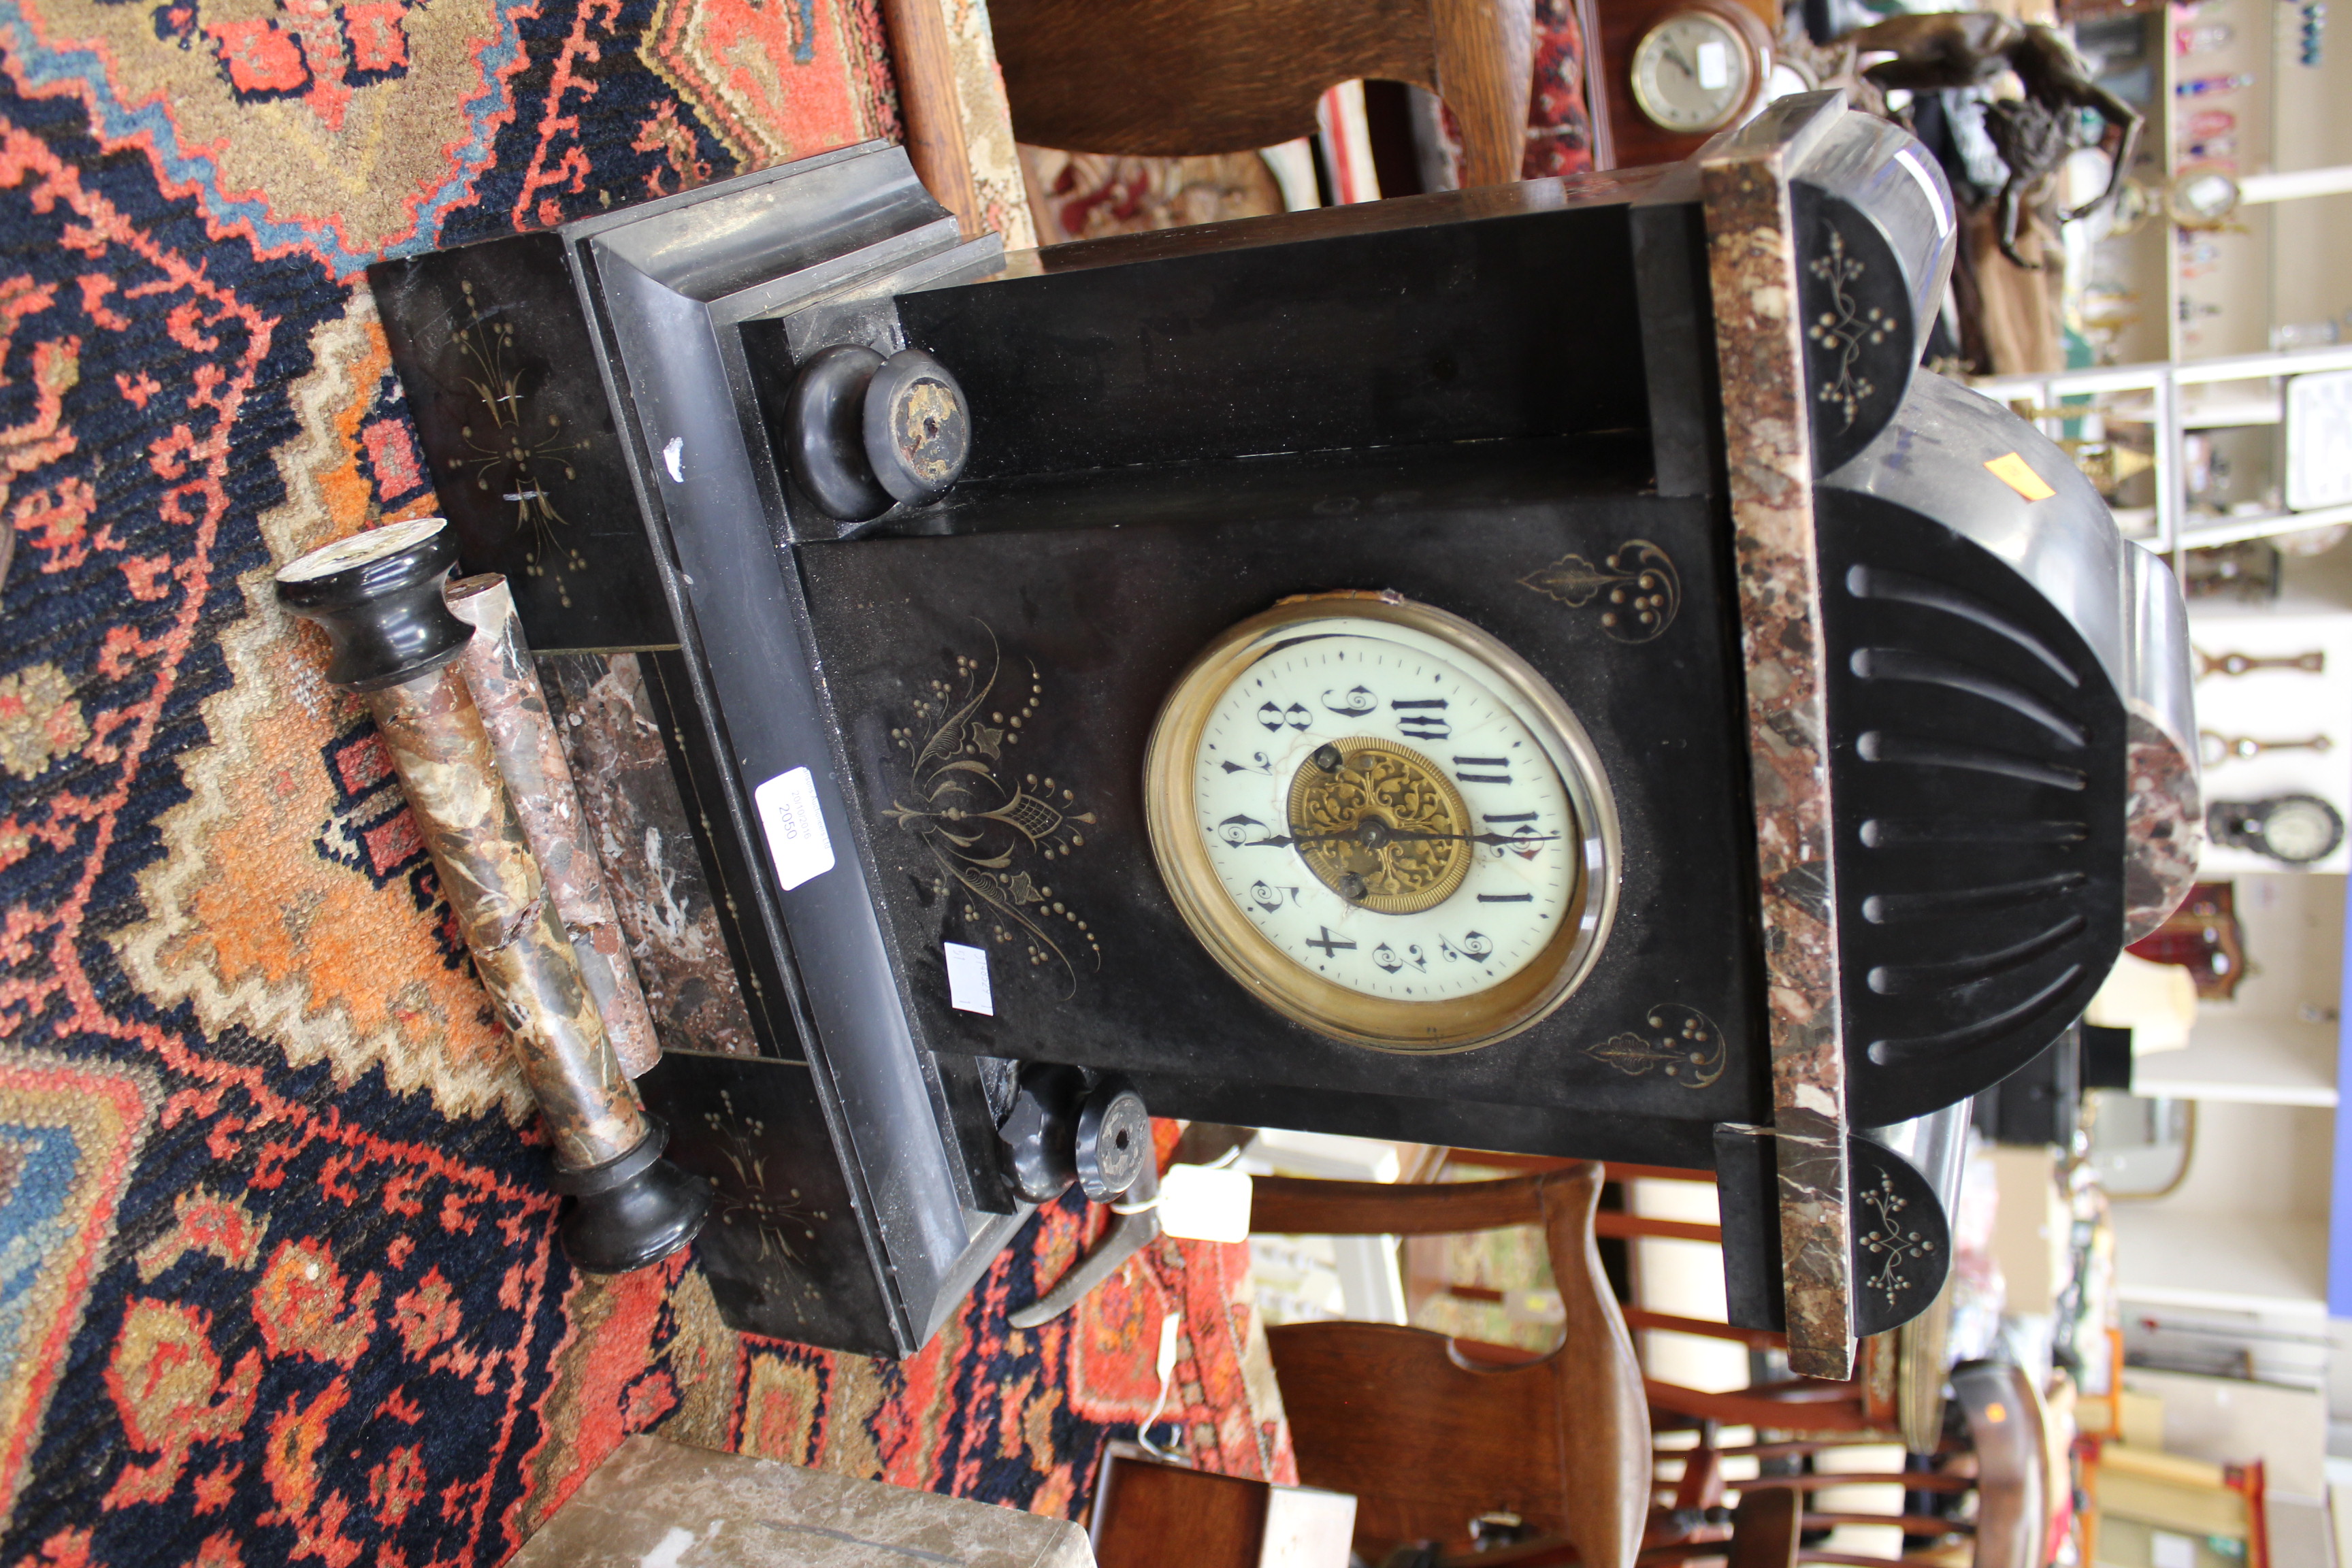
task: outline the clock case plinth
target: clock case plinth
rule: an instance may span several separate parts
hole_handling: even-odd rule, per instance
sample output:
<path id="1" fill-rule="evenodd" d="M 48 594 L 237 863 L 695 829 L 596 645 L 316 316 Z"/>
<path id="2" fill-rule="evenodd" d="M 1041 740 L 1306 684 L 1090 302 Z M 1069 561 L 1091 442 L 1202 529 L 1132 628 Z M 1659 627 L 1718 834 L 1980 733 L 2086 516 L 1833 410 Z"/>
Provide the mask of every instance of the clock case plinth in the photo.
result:
<path id="1" fill-rule="evenodd" d="M 535 648 L 646 651 L 670 693 L 673 768 L 697 808 L 762 1055 L 720 1058 L 675 1037 L 642 1087 L 686 1163 L 720 1191 L 703 1246 L 722 1309 L 738 1326 L 845 1348 L 910 1352 L 932 1333 L 1027 1213 L 1003 1181 L 996 1132 L 1024 1061 L 1129 1076 L 1158 1114 L 1720 1170 L 1734 1302 L 1757 1324 L 1780 1318 L 1768 1037 L 1766 910 L 1832 887 L 1761 886 L 1743 688 L 1743 599 L 1726 468 L 1724 400 L 1756 367 L 1717 365 L 1700 171 L 1695 163 L 1409 199 L 1004 255 L 992 238 L 963 243 L 895 149 L 869 145 L 538 234 L 379 265 L 370 276 L 467 571 L 508 571 Z M 1344 1047 L 1285 1020 L 1224 974 L 1190 936 L 1154 869 L 1140 808 L 1143 742 L 1175 676 L 1216 634 L 1291 594 L 1386 588 L 1462 616 L 1500 637 L 1558 687 L 1601 749 L 1623 826 L 1618 921 L 1594 974 L 1550 1017 L 1499 1046 L 1423 1057 Z M 1855 1127 L 1948 1107 L 2042 1048 L 2077 1012 L 2120 945 L 2123 663 L 2100 640 L 2120 545 L 2095 496 L 2031 428 L 1911 368 L 1949 259 L 1949 198 L 1894 161 L 1909 139 L 1824 101 L 1777 124 L 1806 268 L 1832 252 L 1861 266 L 1804 285 L 1803 309 L 1885 326 L 1802 349 L 1805 385 L 1867 383 L 1855 417 L 1812 426 L 1825 583 L 1885 540 L 2012 621 L 2066 669 L 2012 669 L 2014 649 L 1975 650 L 2058 706 L 2083 742 L 2055 943 L 1974 977 L 1871 1001 L 1872 963 L 1832 966 L 1830 985 L 1910 1037 L 1966 1034 L 1965 1048 L 1874 1063 L 1869 1037 L 1845 1037 Z M 779 464 L 794 367 L 839 343 L 929 353 L 960 381 L 971 421 L 970 465 L 944 499 L 853 525 L 824 516 Z M 505 322 L 517 400 L 553 399 L 577 446 L 569 475 L 489 473 L 473 446 L 475 328 Z M 762 784 L 809 768 L 836 864 L 787 890 L 756 800 Z M 1962 805 L 2023 821 L 2053 820 L 2030 779 L 1911 774 L 1894 803 L 1922 821 Z M 1849 924 L 1914 967 L 1980 951 L 2000 910 L 1880 930 L 1857 907 Z M 1852 1181 L 1895 1194 L 1932 1241 L 1943 1206 L 1916 1163 L 1857 1136 Z M 1922 1254 L 1859 1296 L 1864 1331 L 1924 1308 L 1948 1254 Z M 2037 721 L 1949 700 L 1937 744 L 2031 751 Z M 1890 685 L 1832 678 L 1836 764 L 1871 790 L 1854 722 Z M 2039 514 L 2002 509 L 1989 442 L 2058 487 Z M 1611 619 L 1628 582 L 1664 564 L 1672 608 L 1654 628 Z M 987 953 L 992 1012 L 955 1006 L 946 943 Z M 1941 847 L 1874 892 L 1934 894 Z M 1832 642 L 1878 606 L 1830 595 Z M 516 517 L 515 494 L 545 490 L 562 523 Z M 1696 1016 L 1715 1043 L 1693 1058 L 1681 1026 Z M 1955 505 L 1991 518 L 1981 542 Z"/>

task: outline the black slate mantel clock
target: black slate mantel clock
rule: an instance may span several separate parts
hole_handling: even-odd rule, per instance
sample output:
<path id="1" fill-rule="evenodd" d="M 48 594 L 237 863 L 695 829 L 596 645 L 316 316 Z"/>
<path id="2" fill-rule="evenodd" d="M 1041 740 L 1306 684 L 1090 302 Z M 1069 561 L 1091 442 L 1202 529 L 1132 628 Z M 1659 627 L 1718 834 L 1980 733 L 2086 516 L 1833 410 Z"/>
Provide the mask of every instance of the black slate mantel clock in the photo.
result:
<path id="1" fill-rule="evenodd" d="M 764 1018 L 761 1058 L 720 1058 L 673 1038 L 644 1092 L 720 1195 L 703 1256 L 732 1321 L 817 1342 L 904 1352 L 923 1342 L 1026 1213 L 1005 1171 L 1022 1087 L 1125 1079 L 1163 1114 L 1717 1169 L 1736 1316 L 1788 1329 L 1800 1368 L 1841 1374 L 1854 1342 L 1921 1310 L 1945 1277 L 1942 1181 L 1920 1129 L 2036 1054 L 2077 1016 L 2122 946 L 2186 891 L 2199 817 L 2179 595 L 2053 445 L 2006 412 L 1914 366 L 1953 247 L 1949 193 L 1905 133 L 1822 95 L 1780 102 L 1691 163 L 1005 254 L 962 241 L 893 148 L 856 148 L 543 233 L 381 265 L 371 276 L 467 570 L 508 572 L 539 649 L 669 649 L 678 770 L 702 805 L 706 854 L 733 877 L 739 968 Z M 829 1216 L 778 1246 L 761 1216 L 792 1203 Z M 744 1138 L 792 1194 L 746 1185 Z"/>

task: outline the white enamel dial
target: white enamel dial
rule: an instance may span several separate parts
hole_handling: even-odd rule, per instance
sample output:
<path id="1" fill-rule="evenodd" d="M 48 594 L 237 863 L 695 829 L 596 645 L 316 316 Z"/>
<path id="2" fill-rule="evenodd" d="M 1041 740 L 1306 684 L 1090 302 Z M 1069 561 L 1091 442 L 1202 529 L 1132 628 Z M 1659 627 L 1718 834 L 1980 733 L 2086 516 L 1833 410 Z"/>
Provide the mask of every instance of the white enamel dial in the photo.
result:
<path id="1" fill-rule="evenodd" d="M 1196 823 L 1219 883 L 1244 916 L 1294 963 L 1355 992 L 1400 999 L 1448 999 L 1485 989 L 1517 973 L 1538 954 L 1570 908 L 1578 887 L 1580 838 L 1562 779 L 1508 700 L 1417 633 L 1366 620 L 1339 617 L 1266 653 L 1213 705 L 1202 728 L 1193 782 Z M 1351 901 L 1347 877 L 1382 876 L 1420 884 L 1444 897 L 1425 909 L 1392 913 L 1368 904 L 1374 885 Z M 1293 819 L 1300 771 L 1333 776 L 1341 807 L 1320 821 Z M 1315 759 L 1327 747 L 1339 753 L 1337 768 L 1318 768 Z M 1423 778 L 1432 772 L 1453 788 L 1450 796 Z M 1381 901 L 1418 901 L 1409 891 Z"/>
<path id="2" fill-rule="evenodd" d="M 1596 962 L 1615 903 L 1614 810 L 1590 738 L 1542 675 L 1490 634 L 1445 612 L 1385 594 L 1344 593 L 1288 600 L 1217 637 L 1177 683 L 1160 715 L 1145 761 L 1146 807 L 1154 852 L 1177 909 L 1217 962 L 1267 1005 L 1334 1038 L 1381 1049 L 1445 1051 L 1491 1044 L 1538 1022 L 1571 993 Z"/>

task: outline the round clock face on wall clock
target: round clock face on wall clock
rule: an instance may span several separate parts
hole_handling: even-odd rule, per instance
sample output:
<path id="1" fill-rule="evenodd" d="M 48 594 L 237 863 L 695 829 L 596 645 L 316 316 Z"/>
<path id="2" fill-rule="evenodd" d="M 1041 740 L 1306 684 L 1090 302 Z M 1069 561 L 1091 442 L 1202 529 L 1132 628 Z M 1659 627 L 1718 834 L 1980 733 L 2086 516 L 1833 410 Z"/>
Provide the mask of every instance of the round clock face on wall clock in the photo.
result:
<path id="1" fill-rule="evenodd" d="M 1178 907 L 1199 939 L 1230 973 L 1288 1017 L 1349 1043 L 1396 1050 L 1460 1050 L 1502 1039 L 1542 1018 L 1570 994 L 1596 959 L 1614 906 L 1616 833 L 1611 800 L 1589 739 L 1556 691 L 1505 645 L 1456 616 L 1390 595 L 1332 595 L 1289 601 L 1228 631 L 1194 661 L 1164 704 L 1146 757 L 1146 804 L 1153 850 Z"/>
<path id="2" fill-rule="evenodd" d="M 1636 104 L 1650 120 L 1665 130 L 1687 133 L 1711 132 L 1730 124 L 1753 101 L 1771 66 L 1760 26 L 1736 5 L 1686 9 L 1670 14 L 1650 29 L 1636 46 L 1631 64 L 1631 83 Z"/>
<path id="3" fill-rule="evenodd" d="M 2326 858 L 2342 839 L 2343 824 L 2334 808 L 2316 797 L 2297 795 L 2275 801 L 2263 816 L 2255 846 L 2273 858 L 2291 865 L 2307 864 Z"/>

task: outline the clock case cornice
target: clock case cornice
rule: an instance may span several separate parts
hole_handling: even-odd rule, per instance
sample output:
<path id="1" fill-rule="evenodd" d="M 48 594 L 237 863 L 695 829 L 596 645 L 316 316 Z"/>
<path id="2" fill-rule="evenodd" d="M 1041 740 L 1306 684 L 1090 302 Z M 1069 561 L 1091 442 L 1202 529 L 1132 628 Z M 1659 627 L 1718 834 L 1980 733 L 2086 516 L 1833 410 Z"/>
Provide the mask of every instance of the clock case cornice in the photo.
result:
<path id="1" fill-rule="evenodd" d="M 992 238 L 963 242 L 894 149 L 868 144 L 539 234 L 385 263 L 371 270 L 394 356 L 469 571 L 507 571 L 536 649 L 654 649 L 675 684 L 677 768 L 702 792 L 708 858 L 733 869 L 738 967 L 772 1004 L 761 1062 L 721 1061 L 671 1043 L 646 1093 L 672 1126 L 699 1126 L 724 1090 L 791 1123 L 812 1191 L 838 1191 L 862 1251 L 787 1268 L 732 1246 L 722 1220 L 705 1253 L 730 1319 L 768 1332 L 902 1353 L 923 1343 L 1025 1213 L 997 1176 L 993 1131 L 1014 1060 L 1126 1071 L 1158 1113 L 1505 1149 L 1715 1167 L 1720 1129 L 1770 1125 L 1773 1105 L 1733 541 L 1699 171 L 1696 163 L 1417 197 L 1003 255 Z M 1288 1022 L 1247 994 L 1193 943 L 1154 870 L 1140 812 L 1142 744 L 1168 686 L 1214 635 L 1289 594 L 1390 589 L 1470 619 L 1529 659 L 1577 710 L 1609 769 L 1625 841 L 1616 926 L 1595 973 L 1550 1018 L 1495 1047 L 1423 1058 L 1347 1047 Z M 2024 620 L 2121 713 L 2096 593 L 2046 593 L 2083 563 L 2067 540 L 2113 527 L 2062 456 L 2016 421 L 1974 427 L 1963 395 L 1911 370 L 1949 262 L 1948 205 L 1893 160 L 1908 138 L 1820 103 L 1771 132 L 1791 145 L 1800 259 L 1860 260 L 1805 311 L 1892 329 L 1826 334 L 1803 348 L 1805 387 L 1869 385 L 1851 417 L 1812 424 L 1826 562 L 1839 569 L 1894 515 Z M 928 351 L 961 380 L 972 427 L 970 468 L 943 500 L 851 524 L 824 516 L 783 473 L 776 431 L 797 364 L 838 342 Z M 2077 975 L 1960 1066 L 1921 1058 L 1889 1072 L 1848 1041 L 1856 1104 L 1884 1121 L 1949 1102 L 2042 1048 L 2119 944 L 2120 744 L 2085 862 Z M 907 816 L 911 783 L 948 699 L 992 674 L 993 756 L 967 730 L 951 736 L 1025 826 L 1003 864 L 961 867 L 996 891 L 992 905 Z M 579 434 L 574 479 L 475 483 L 465 332 L 486 315 L 515 328 L 516 384 Z M 2061 490 L 2014 538 L 1972 539 L 1902 486 L 1963 467 L 1990 430 Z M 772 877 L 751 792 L 793 766 L 810 766 L 840 863 L 787 893 Z M 1727 1260 L 1751 1316 L 1777 1313 L 1772 1195 L 1726 1154 Z M 1672 622 L 1639 641 L 1603 621 L 1640 545 L 1668 563 L 1678 591 Z M 512 500 L 543 487 L 585 564 L 553 582 Z M 950 1006 L 941 942 L 991 952 L 995 1015 Z M 1728 1046 L 1708 1072 L 1675 1074 L 1675 1008 L 1710 1019 Z M 1859 1163 L 1933 1198 L 1914 1167 L 1857 1143 Z M 1923 1307 L 1940 1266 L 1864 1323 Z"/>

